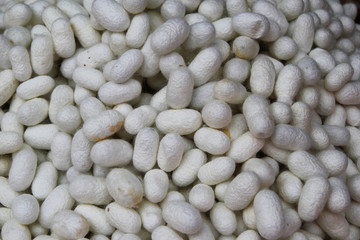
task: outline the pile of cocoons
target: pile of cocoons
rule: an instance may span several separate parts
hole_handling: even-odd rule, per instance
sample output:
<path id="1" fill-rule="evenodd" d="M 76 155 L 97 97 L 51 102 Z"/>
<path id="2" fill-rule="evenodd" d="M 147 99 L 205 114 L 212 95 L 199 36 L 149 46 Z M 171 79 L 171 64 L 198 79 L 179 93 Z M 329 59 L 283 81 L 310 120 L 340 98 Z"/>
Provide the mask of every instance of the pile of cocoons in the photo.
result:
<path id="1" fill-rule="evenodd" d="M 360 25 L 354 21 L 358 10 L 354 2 L 343 4 L 337 0 L 0 0 L 0 240 L 284 240 L 360 240 Z"/>

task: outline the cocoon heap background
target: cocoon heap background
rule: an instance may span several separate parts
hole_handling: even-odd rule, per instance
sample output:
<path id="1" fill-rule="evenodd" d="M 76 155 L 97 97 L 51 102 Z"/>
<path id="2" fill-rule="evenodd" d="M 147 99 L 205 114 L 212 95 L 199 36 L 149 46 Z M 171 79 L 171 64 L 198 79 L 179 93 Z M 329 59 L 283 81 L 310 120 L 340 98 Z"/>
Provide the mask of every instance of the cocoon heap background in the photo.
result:
<path id="1" fill-rule="evenodd" d="M 137 240 L 141 239 L 204 240 L 310 240 L 331 239 L 360 240 L 360 29 L 357 2 L 333 0 L 1 0 L 0 8 L 0 240 Z"/>

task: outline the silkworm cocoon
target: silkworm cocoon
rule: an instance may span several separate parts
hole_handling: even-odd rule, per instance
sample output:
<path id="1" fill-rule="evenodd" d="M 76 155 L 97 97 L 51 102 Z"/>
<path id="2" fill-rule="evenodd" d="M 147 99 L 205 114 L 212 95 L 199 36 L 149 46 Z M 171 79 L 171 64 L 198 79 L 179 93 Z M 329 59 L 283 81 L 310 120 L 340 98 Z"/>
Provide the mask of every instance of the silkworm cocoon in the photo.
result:
<path id="1" fill-rule="evenodd" d="M 251 202 L 254 198 L 257 192 L 260 190 L 261 184 L 259 177 L 253 172 L 242 172 L 233 179 L 228 186 L 225 193 L 224 198 L 224 202 L 226 206 L 230 209 L 234 211 L 245 209 Z"/>
<path id="2" fill-rule="evenodd" d="M 334 110 L 330 115 L 326 116 L 324 123 L 327 127 L 329 125 L 336 126 L 345 127 L 345 123 L 347 119 L 345 108 L 342 105 L 336 104 Z"/>
<path id="3" fill-rule="evenodd" d="M 18 239 L 30 240 L 31 239 L 31 234 L 27 226 L 25 226 L 19 223 L 14 219 L 9 219 L 9 220 L 5 222 L 2 228 L 1 236 L 3 240 Z"/>
<path id="4" fill-rule="evenodd" d="M 119 59 L 115 62 L 110 71 L 109 80 L 113 81 L 116 83 L 123 83 L 130 79 L 135 72 L 140 68 L 143 62 L 143 55 L 140 50 L 135 49 L 131 49 L 122 54 Z"/>
<path id="5" fill-rule="evenodd" d="M 349 235 L 350 228 L 349 230 L 349 224 L 346 219 L 342 214 L 333 213 L 329 211 L 325 210 L 318 216 L 317 222 L 326 233 L 332 238 L 346 239 L 345 238 Z"/>
<path id="6" fill-rule="evenodd" d="M 264 15 L 256 13 L 248 12 L 243 12 L 236 15 L 232 18 L 232 26 L 235 32 L 236 32 L 241 35 L 249 37 L 253 39 L 257 39 L 262 37 L 266 35 L 270 28 L 270 24 L 268 20 Z"/>
<path id="7" fill-rule="evenodd" d="M 18 133 L 14 132 L 0 132 L 0 154 L 6 154 L 13 153 L 19 150 L 23 147 L 23 140 L 21 136 Z"/>
<path id="8" fill-rule="evenodd" d="M 234 39 L 232 47 L 232 50 L 238 58 L 243 59 L 249 60 L 253 59 L 258 55 L 260 47 L 258 42 L 246 36 L 241 36 Z"/>
<path id="9" fill-rule="evenodd" d="M 146 13 L 141 13 L 139 14 L 134 16 L 131 21 L 130 25 L 126 33 L 126 45 L 131 48 L 139 48 L 145 43 L 146 39 L 147 38 L 150 31 L 150 19 L 148 14 Z"/>
<path id="10" fill-rule="evenodd" d="M 360 130 L 354 127 L 348 126 L 347 129 L 349 131 L 350 135 L 350 139 L 347 145 L 345 146 L 344 147 L 345 152 L 350 158 L 354 159 L 358 159 L 360 156 L 360 149 L 357 147 L 358 139 L 360 139 Z"/>
<path id="11" fill-rule="evenodd" d="M 124 117 L 118 111 L 114 110 L 107 110 L 103 112 L 102 111 L 101 115 L 93 116 L 88 119 L 84 122 L 83 128 L 83 132 L 86 137 L 91 141 L 99 141 L 104 139 L 112 135 L 117 131 L 120 129 L 123 124 L 124 120 Z"/>
<path id="12" fill-rule="evenodd" d="M 91 11 L 93 16 L 94 16 L 98 23 L 106 29 L 113 32 L 122 32 L 128 28 L 130 23 L 129 17 L 127 13 L 122 6 L 113 0 L 95 0 L 92 5 Z"/>
<path id="13" fill-rule="evenodd" d="M 73 98 L 74 96 L 73 89 L 69 86 L 63 85 L 59 85 L 52 91 L 50 100 L 49 109 L 49 117 L 51 121 L 51 122 L 56 123 L 56 118 L 58 113 L 61 108 L 67 105 L 72 105 L 74 100 Z"/>
<path id="14" fill-rule="evenodd" d="M 107 42 L 103 40 L 103 43 L 108 44 L 111 50 L 116 56 L 120 56 L 121 55 L 129 49 L 127 45 L 126 44 L 126 35 L 123 33 L 113 33 L 109 36 L 109 40 Z"/>
<path id="15" fill-rule="evenodd" d="M 7 131 L 14 132 L 15 132 L 21 135 L 23 135 L 24 131 L 24 127 L 17 119 L 17 113 L 12 111 L 9 108 L 9 111 L 5 113 L 2 117 L 0 124 L 1 124 L 1 130 L 4 132 L 9 132 Z"/>
<path id="16" fill-rule="evenodd" d="M 113 202 L 106 206 L 105 210 L 105 214 L 108 222 L 119 230 L 126 233 L 137 233 L 140 231 L 141 225 L 141 219 L 139 215 L 135 210 L 124 207 L 117 203 Z"/>
<path id="17" fill-rule="evenodd" d="M 86 50 L 81 52 L 77 55 L 77 64 L 78 66 L 94 68 L 99 68 L 105 65 L 105 64 L 113 59 L 113 54 L 111 50 L 107 44 L 101 43 L 99 43 L 94 45 Z"/>
<path id="18" fill-rule="evenodd" d="M 151 237 L 151 239 L 156 240 L 164 240 L 168 239 L 179 240 L 183 240 L 183 238 L 175 231 L 169 227 L 165 226 L 159 226 L 152 232 Z"/>
<path id="19" fill-rule="evenodd" d="M 228 157 L 219 157 L 201 166 L 198 172 L 198 177 L 201 182 L 208 185 L 214 185 L 220 183 L 229 179 L 234 172 L 235 170 L 235 164 L 234 160 Z"/>
<path id="20" fill-rule="evenodd" d="M 162 211 L 158 204 L 155 204 L 146 200 L 143 200 L 139 208 L 139 212 L 144 229 L 150 232 L 152 232 L 159 226 L 163 225 L 164 223 L 163 219 L 162 218 Z"/>
<path id="21" fill-rule="evenodd" d="M 305 5 L 303 1 L 297 0 L 291 0 L 293 1 L 280 2 L 278 6 L 277 6 L 279 9 L 285 16 L 288 21 L 294 20 L 295 19 L 303 12 L 304 6 Z"/>
<path id="22" fill-rule="evenodd" d="M 205 152 L 216 155 L 220 155 L 223 154 L 229 150 L 230 146 L 230 140 L 228 136 L 224 133 L 221 131 L 215 129 L 204 127 L 199 129 L 199 130 L 195 132 L 194 139 L 195 145 L 200 149 Z"/>
<path id="23" fill-rule="evenodd" d="M 17 3 L 12 6 L 5 11 L 3 17 L 3 23 L 7 29 L 13 26 L 23 26 L 25 25 L 31 20 L 32 16 L 32 11 L 30 7 L 26 4 L 21 3 Z"/>
<path id="24" fill-rule="evenodd" d="M 178 186 L 181 187 L 187 186 L 193 182 L 197 177 L 198 172 L 201 166 L 204 165 L 207 159 L 205 153 L 198 149 L 192 149 L 184 153 L 183 158 L 179 166 L 172 174 L 172 182 Z"/>
<path id="25" fill-rule="evenodd" d="M 163 170 L 157 169 L 153 169 L 149 171 L 144 175 L 144 187 L 145 197 L 151 202 L 156 203 L 160 202 L 166 197 L 168 190 L 169 180 L 167 175 Z"/>
<path id="26" fill-rule="evenodd" d="M 38 76 L 30 79 L 25 82 L 21 83 L 16 90 L 16 94 L 20 97 L 25 100 L 27 100 L 38 97 L 44 95 L 48 93 L 55 87 L 55 83 L 54 79 L 49 76 Z"/>
<path id="27" fill-rule="evenodd" d="M 72 208 L 74 204 L 74 200 L 71 196 L 69 192 L 69 188 L 67 184 L 62 184 L 53 189 L 43 202 L 40 208 L 39 222 L 42 226 L 46 228 L 50 228 L 54 218 L 57 212 L 62 211 L 60 210 L 70 209 Z"/>
<path id="28" fill-rule="evenodd" d="M 162 5 L 160 9 L 161 15 L 165 20 L 167 20 L 173 18 L 183 18 L 185 14 L 185 8 L 184 4 L 180 1 L 176 0 L 166 0 Z"/>
<path id="29" fill-rule="evenodd" d="M 302 222 L 296 210 L 295 210 L 291 208 L 284 207 L 283 209 L 285 222 L 286 222 L 285 228 L 284 228 L 282 236 L 284 237 L 288 237 L 292 235 L 295 232 L 299 230 L 302 225 Z"/>
<path id="30" fill-rule="evenodd" d="M 77 14 L 70 18 L 71 27 L 72 25 L 73 29 L 73 30 L 76 37 L 79 41 L 82 47 L 87 48 L 88 48 L 100 42 L 100 36 L 99 32 L 94 29 L 91 24 L 89 17 L 86 16 L 81 14 Z"/>
<path id="31" fill-rule="evenodd" d="M 256 173 L 258 175 L 260 182 L 261 188 L 265 188 L 270 186 L 274 183 L 275 179 L 275 173 L 273 169 L 270 164 L 269 164 L 263 160 L 258 158 L 251 158 L 242 164 L 241 171 L 247 171 Z"/>
<path id="32" fill-rule="evenodd" d="M 231 181 L 232 180 L 228 180 L 228 181 L 223 182 L 216 185 L 214 190 L 216 199 L 218 199 L 220 201 L 224 201 L 224 199 L 227 188 L 229 185 Z"/>
<path id="33" fill-rule="evenodd" d="M 292 109 L 286 104 L 282 102 L 273 102 L 270 106 L 270 113 L 272 116 L 276 124 L 287 124 L 291 122 L 292 118 Z"/>
<path id="34" fill-rule="evenodd" d="M 73 211 L 77 213 L 84 217 L 88 223 L 90 231 L 94 233 L 108 235 L 114 232 L 114 229 L 110 224 L 106 218 L 105 212 L 104 209 L 91 205 L 83 204 L 79 204 Z"/>
<path id="35" fill-rule="evenodd" d="M 210 210 L 213 206 L 215 201 L 215 197 L 213 189 L 209 186 L 204 184 L 197 184 L 190 190 L 189 197 L 189 203 L 195 207 L 201 212 L 206 212 Z"/>
<path id="36" fill-rule="evenodd" d="M 318 106 L 319 102 L 319 92 L 317 88 L 311 87 L 303 87 L 299 92 L 296 98 L 297 100 L 307 104 L 310 108 L 310 109 L 314 109 Z"/>
<path id="37" fill-rule="evenodd" d="M 53 66 L 53 45 L 52 40 L 50 37 L 46 36 L 39 36 L 32 40 L 30 51 L 31 61 L 31 62 L 33 70 L 36 74 L 40 75 L 44 75 L 50 72 Z"/>
<path id="38" fill-rule="evenodd" d="M 251 68 L 250 82 L 250 86 L 252 93 L 263 95 L 263 96 L 268 97 L 272 94 L 274 88 L 275 82 L 276 73 L 275 70 L 273 63 L 267 58 L 256 58 L 253 62 Z"/>
<path id="39" fill-rule="evenodd" d="M 303 185 L 300 179 L 290 172 L 288 171 L 284 171 L 277 176 L 276 182 L 279 193 L 279 194 L 286 202 L 291 203 L 297 203 L 300 196 Z"/>
<path id="40" fill-rule="evenodd" d="M 2 227 L 4 223 L 5 223 L 12 218 L 12 212 L 11 208 L 1 207 L 0 210 L 0 226 Z"/>
<path id="41" fill-rule="evenodd" d="M 71 161 L 73 165 L 77 170 L 85 172 L 89 170 L 92 167 L 93 163 L 90 158 L 90 152 L 93 145 L 93 143 L 89 141 L 85 134 L 84 133 L 83 129 L 79 129 L 74 135 L 71 144 Z"/>
<path id="42" fill-rule="evenodd" d="M 307 104 L 302 102 L 296 102 L 291 106 L 292 114 L 292 118 L 291 125 L 299 128 L 307 132 L 310 132 L 311 122 L 312 118 L 312 114 L 311 110 Z"/>
<path id="43" fill-rule="evenodd" d="M 340 64 L 339 64 L 332 70 L 326 75 L 325 82 L 325 88 L 329 91 L 337 91 L 341 89 L 351 78 L 353 74 L 353 69 L 350 64 L 344 63 Z"/>
<path id="44" fill-rule="evenodd" d="M 348 106 L 344 109 L 346 110 L 347 120 L 346 118 L 347 123 L 351 126 L 357 127 L 360 126 L 360 120 L 359 122 L 360 116 L 360 109 L 358 107 L 354 106 Z"/>
<path id="45" fill-rule="evenodd" d="M 14 46 L 18 45 L 27 48 L 30 46 L 31 40 L 31 35 L 30 31 L 26 28 L 24 27 L 19 26 L 15 27 L 12 27 L 4 31 L 4 37 L 5 35 Z"/>
<path id="46" fill-rule="evenodd" d="M 151 40 L 150 41 L 151 46 L 154 52 L 160 55 L 164 55 L 170 53 L 182 44 L 187 38 L 190 32 L 190 26 L 186 22 L 186 21 L 180 18 L 173 18 L 168 20 L 157 28 L 150 36 Z"/>
<path id="47" fill-rule="evenodd" d="M 299 48 L 307 53 L 311 50 L 314 38 L 315 32 L 314 20 L 312 16 L 310 14 L 304 13 L 297 18 L 295 23 L 294 24 L 294 31 L 292 37 L 294 41 L 295 41 Z"/>
<path id="48" fill-rule="evenodd" d="M 153 50 L 151 44 L 151 39 L 152 33 L 147 39 L 144 44 L 141 50 L 141 53 L 142 51 L 144 57 L 143 64 L 139 70 L 139 74 L 144 77 L 152 77 L 156 75 L 159 71 L 159 67 L 160 55 Z"/>
<path id="49" fill-rule="evenodd" d="M 58 1 L 56 5 L 60 9 L 70 18 L 75 15 L 77 14 L 81 14 L 86 16 L 88 15 L 87 11 L 80 3 L 74 2 L 70 0 L 60 0 L 62 1 Z"/>
<path id="50" fill-rule="evenodd" d="M 360 75 L 360 70 L 359 72 L 358 67 L 360 64 L 360 55 L 358 54 L 354 54 L 350 55 L 350 64 L 352 65 L 354 72 L 352 79 L 359 79 Z"/>
<path id="51" fill-rule="evenodd" d="M 275 93 L 277 97 L 277 101 L 286 103 L 287 104 L 291 105 L 294 98 L 297 94 L 298 93 L 303 82 L 302 76 L 302 72 L 300 68 L 293 64 L 288 64 L 282 69 L 278 75 L 275 86 Z"/>
<path id="52" fill-rule="evenodd" d="M 201 229 L 202 225 L 202 221 L 201 216 L 198 210 L 190 204 L 183 201 L 176 200 L 174 201 L 169 201 L 164 204 L 162 208 L 162 212 L 163 218 L 168 224 L 170 226 L 176 230 L 182 233 L 189 234 L 193 234 L 197 232 Z"/>
<path id="53" fill-rule="evenodd" d="M 352 201 L 346 210 L 345 215 L 348 221 L 352 224 L 358 227 L 360 226 L 360 220 L 359 216 L 360 208 L 360 203 L 353 201 Z"/>
<path id="54" fill-rule="evenodd" d="M 264 140 L 262 139 L 257 138 L 249 132 L 246 132 L 240 136 L 236 139 L 232 141 L 229 151 L 227 152 L 227 156 L 228 156 L 233 159 L 236 163 L 240 163 L 245 161 L 257 153 L 264 145 Z"/>
<path id="55" fill-rule="evenodd" d="M 238 236 L 236 239 L 237 240 L 247 240 L 245 239 L 252 240 L 260 240 L 261 238 L 259 234 L 255 231 L 251 229 L 250 230 L 246 230 L 244 231 L 240 234 Z"/>
<path id="56" fill-rule="evenodd" d="M 270 45 L 269 50 L 272 55 L 278 59 L 283 60 L 288 60 L 295 56 L 298 50 L 298 47 L 294 40 L 292 38 L 285 36 L 279 38 Z"/>
<path id="57" fill-rule="evenodd" d="M 71 57 L 75 52 L 76 47 L 74 35 L 73 31 L 71 28 L 69 20 L 65 18 L 58 18 L 52 23 L 51 30 L 51 34 L 53 41 L 54 45 L 54 49 L 57 55 L 61 57 L 66 58 Z"/>
<path id="58" fill-rule="evenodd" d="M 112 199 L 107 190 L 107 186 L 104 178 L 96 177 L 85 175 L 80 175 L 71 182 L 69 186 L 69 191 L 71 195 L 77 202 L 82 203 L 101 205 L 105 205 L 111 202 Z"/>
<path id="59" fill-rule="evenodd" d="M 38 124 L 44 120 L 48 115 L 48 111 L 49 105 L 48 101 L 42 98 L 35 98 L 28 101 L 21 105 L 17 113 L 17 118 L 20 123 L 26 126 L 32 126 Z"/>
<path id="60" fill-rule="evenodd" d="M 215 100 L 215 97 L 213 89 L 216 83 L 216 82 L 212 81 L 214 82 L 210 82 L 203 85 L 194 89 L 192 99 L 190 103 L 190 107 L 193 109 L 198 110 L 200 111 L 206 103 L 210 102 L 213 100 Z"/>
<path id="61" fill-rule="evenodd" d="M 273 135 L 271 136 L 271 140 L 274 145 L 285 150 L 290 150 L 294 151 L 299 150 L 308 150 L 311 146 L 311 139 L 309 135 L 303 130 L 297 127 L 285 124 L 278 124 L 275 128 Z"/>
<path id="62" fill-rule="evenodd" d="M 224 7 L 224 3 L 220 1 L 214 0 L 207 0 L 209 1 L 205 1 L 201 2 L 198 8 L 198 12 L 201 14 L 202 14 L 207 17 L 210 21 L 215 21 L 219 19 L 223 15 Z"/>
<path id="63" fill-rule="evenodd" d="M 56 117 L 56 124 L 59 128 L 61 130 L 67 133 L 71 134 L 75 132 L 79 127 L 82 121 L 81 122 L 81 117 L 78 108 L 72 105 L 68 105 L 63 107 L 58 111 L 58 113 Z"/>
<path id="64" fill-rule="evenodd" d="M 26 48 L 22 46 L 14 46 L 9 52 L 9 60 L 11 64 L 12 68 L 13 74 L 16 80 L 20 81 L 24 81 L 29 79 L 31 76 L 32 72 L 32 68 L 30 62 L 30 57 L 28 52 Z"/>
<path id="65" fill-rule="evenodd" d="M 224 127 L 228 125 L 231 121 L 232 115 L 231 109 L 228 104 L 223 101 L 219 100 L 213 100 L 205 105 L 202 109 L 202 118 L 205 123 L 210 127 L 219 129 Z"/>
<path id="66" fill-rule="evenodd" d="M 51 148 L 51 143 L 55 136 L 59 131 L 58 127 L 54 124 L 37 124 L 39 125 L 32 126 L 27 128 L 24 133 L 24 139 L 27 144 L 34 148 L 46 150 L 50 150 Z"/>
<path id="67" fill-rule="evenodd" d="M 31 191 L 33 196 L 35 197 L 39 200 L 44 200 L 49 194 L 56 186 L 58 178 L 58 174 L 57 171 L 51 162 L 42 162 L 37 168 L 37 170 L 31 186 Z"/>
<path id="68" fill-rule="evenodd" d="M 161 56 L 159 64 L 160 69 L 161 73 L 165 76 L 166 79 L 169 79 L 170 73 L 175 70 L 183 67 L 186 65 L 184 60 L 182 56 L 178 53 L 176 52 L 172 52 L 172 53 L 162 56 Z"/>
<path id="69" fill-rule="evenodd" d="M 360 100 L 358 100 L 356 96 L 358 96 L 360 93 L 360 81 L 351 81 L 347 83 L 340 89 L 340 90 L 335 93 L 335 97 L 337 101 L 338 102 L 344 105 L 353 105 L 360 104 Z"/>
<path id="70" fill-rule="evenodd" d="M 229 41 L 235 37 L 236 37 L 237 33 L 234 30 L 232 24 L 232 18 L 230 17 L 224 17 L 226 18 L 221 18 L 218 20 L 212 23 L 215 29 L 215 38 L 217 39 L 221 39 L 225 41 Z"/>
<path id="71" fill-rule="evenodd" d="M 175 133 L 168 133 L 162 138 L 160 142 L 158 151 L 157 162 L 160 168 L 161 169 L 167 172 L 170 172 L 176 169 L 179 165 L 181 161 L 184 151 L 184 143 L 182 139 L 179 134 Z"/>
<path id="72" fill-rule="evenodd" d="M 73 71 L 72 78 L 75 82 L 77 84 L 82 87 L 86 88 L 90 90 L 97 91 L 105 82 L 104 76 L 103 76 L 102 72 L 99 71 L 95 69 L 87 67 L 78 67 Z"/>
<path id="73" fill-rule="evenodd" d="M 265 189 L 257 193 L 254 200 L 254 209 L 256 221 L 256 226 L 259 233 L 263 237 L 269 239 L 276 239 L 280 237 L 283 232 L 285 225 L 285 219 L 280 200 L 277 194 L 271 190 Z"/>
<path id="74" fill-rule="evenodd" d="M 135 109 L 128 114 L 125 120 L 124 125 L 125 130 L 129 133 L 134 135 L 138 133 L 143 128 L 151 126 L 155 121 L 155 117 L 156 119 L 157 112 L 154 108 L 149 105 L 144 105 Z"/>
<path id="75" fill-rule="evenodd" d="M 128 170 L 123 168 L 115 168 L 109 172 L 106 178 L 106 185 L 109 193 L 114 199 L 117 203 L 125 207 L 131 208 L 139 205 L 143 198 L 143 194 L 144 192 L 142 184 L 136 176 Z"/>
<path id="76" fill-rule="evenodd" d="M 232 58 L 232 59 L 226 62 L 223 69 L 223 74 L 225 78 L 229 79 L 234 81 L 243 83 L 248 77 L 250 73 L 250 64 L 247 60 L 236 58 Z"/>
<path id="77" fill-rule="evenodd" d="M 128 164 L 131 160 L 133 155 L 133 147 L 127 142 L 123 140 L 119 139 L 108 139 L 110 140 L 105 140 L 98 142 L 91 148 L 90 157 L 93 162 L 98 165 L 104 167 L 109 167 L 124 166 Z"/>
<path id="78" fill-rule="evenodd" d="M 126 82 L 122 84 L 117 84 L 112 82 L 108 82 L 103 85 L 102 86 L 99 90 L 98 93 L 99 98 L 104 104 L 109 105 L 114 105 L 122 103 L 127 102 L 134 99 L 140 95 L 142 87 L 138 80 L 131 79 Z"/>
<path id="79" fill-rule="evenodd" d="M 312 221 L 318 218 L 323 210 L 330 195 L 330 186 L 329 181 L 325 178 L 321 176 L 316 176 L 308 179 L 305 183 L 300 196 L 298 204 L 298 212 L 301 219 L 305 221 Z"/>
<path id="80" fill-rule="evenodd" d="M 197 22 L 199 23 L 195 23 L 190 26 L 190 32 L 188 37 L 183 46 L 186 50 L 191 51 L 200 48 L 205 47 L 211 44 L 215 38 L 216 30 L 213 24 L 209 22 Z"/>
<path id="81" fill-rule="evenodd" d="M 325 28 L 321 27 L 315 31 L 314 39 L 314 43 L 319 47 L 325 49 L 330 49 L 334 47 L 335 43 L 335 39 L 333 33 L 327 28 Z"/>
<path id="82" fill-rule="evenodd" d="M 221 234 L 226 235 L 230 235 L 235 231 L 237 223 L 235 214 L 229 208 L 228 209 L 224 203 L 219 202 L 214 205 L 210 212 L 210 216 L 211 222 L 217 231 Z"/>
<path id="83" fill-rule="evenodd" d="M 199 86 L 204 84 L 210 80 L 212 76 L 214 76 L 220 67 L 222 62 L 222 57 L 220 53 L 216 48 L 212 47 L 208 47 L 200 51 L 192 61 L 189 65 L 188 67 L 192 74 L 194 79 L 194 86 Z"/>
<path id="84" fill-rule="evenodd" d="M 328 51 L 320 48 L 316 48 L 312 50 L 311 51 L 308 55 L 314 60 L 315 60 L 318 65 L 322 75 L 324 75 L 328 73 L 333 69 L 335 68 L 336 64 L 336 63 L 334 59 Z"/>
<path id="85" fill-rule="evenodd" d="M 307 85 L 314 85 L 320 80 L 321 76 L 321 72 L 319 67 L 315 60 L 309 57 L 305 57 L 303 58 L 297 62 L 297 66 L 301 69 L 303 80 L 304 78 L 304 84 Z"/>
<path id="86" fill-rule="evenodd" d="M 37 164 L 37 157 L 35 153 L 31 147 L 25 144 L 19 151 L 13 154 L 13 161 L 9 173 L 9 178 L 8 176 L 10 186 L 16 191 L 22 191 L 26 189 L 30 186 L 33 179 L 35 175 Z"/>
<path id="87" fill-rule="evenodd" d="M 13 73 L 12 70 L 7 69 L 0 72 L 0 82 L 2 83 L 0 87 L 0 106 L 1 106 L 9 100 L 16 90 L 17 86 L 18 86 L 18 82 L 15 78 Z"/>
<path id="88" fill-rule="evenodd" d="M 184 108 L 190 104 L 192 98 L 192 94 L 194 85 L 194 81 L 191 75 L 191 72 L 186 68 L 180 68 L 171 71 L 168 82 L 166 94 L 166 98 L 169 106 L 173 108 Z"/>
<path id="89" fill-rule="evenodd" d="M 323 129 L 325 130 L 329 137 L 331 144 L 335 146 L 346 146 L 348 143 L 350 139 L 350 134 L 348 130 L 344 127 L 333 125 L 323 125 Z"/>
<path id="90" fill-rule="evenodd" d="M 24 194 L 17 196 L 14 200 L 12 206 L 12 215 L 16 221 L 20 222 L 19 223 L 27 225 L 32 223 L 36 221 L 39 215 L 39 204 L 36 198 L 33 196 L 29 194 Z"/>
<path id="91" fill-rule="evenodd" d="M 360 188 L 358 187 L 360 180 L 360 175 L 358 174 L 356 174 L 347 179 L 347 185 L 350 195 L 352 199 L 359 202 L 360 200 Z"/>
<path id="92" fill-rule="evenodd" d="M 132 160 L 134 167 L 139 171 L 145 172 L 151 169 L 155 165 L 157 157 L 157 152 L 159 144 L 159 135 L 154 128 L 144 128 L 139 131 L 137 135 L 135 140 Z"/>
<path id="93" fill-rule="evenodd" d="M 63 210 L 56 213 L 56 214 L 51 225 L 51 231 L 58 235 L 72 240 L 77 239 L 84 237 L 88 233 L 89 229 L 89 225 L 85 218 L 79 214 L 73 211 L 69 210 Z"/>
<path id="94" fill-rule="evenodd" d="M 316 157 L 322 162 L 330 176 L 337 176 L 345 172 L 345 171 L 347 167 L 348 160 L 347 162 L 347 157 L 344 153 L 337 150 L 323 150 L 316 154 Z"/>
<path id="95" fill-rule="evenodd" d="M 309 153 L 305 151 L 295 151 L 289 155 L 287 165 L 290 171 L 294 174 L 301 179 L 305 181 L 314 176 L 328 177 L 328 174 L 325 167 L 322 162 L 317 159 L 316 157 Z"/>
<path id="96" fill-rule="evenodd" d="M 199 129 L 202 123 L 201 116 L 199 112 L 195 110 L 189 109 L 179 109 L 177 110 L 169 110 L 163 111 L 159 113 L 156 119 L 156 125 L 159 130 L 164 133 L 169 133 L 174 132 L 179 134 L 184 135 L 192 133 Z"/>
<path id="97" fill-rule="evenodd" d="M 343 181 L 338 178 L 332 177 L 333 178 L 329 178 L 329 180 L 331 191 L 326 207 L 332 212 L 335 213 L 341 213 L 345 211 L 350 204 L 351 198 L 350 200 L 350 195 L 346 185 Z"/>
<path id="98" fill-rule="evenodd" d="M 270 137 L 274 130 L 274 122 L 270 113 L 268 101 L 261 95 L 256 94 L 252 94 L 246 99 L 243 105 L 243 113 L 245 117 L 250 131 L 255 137 L 260 138 L 265 138 Z"/>

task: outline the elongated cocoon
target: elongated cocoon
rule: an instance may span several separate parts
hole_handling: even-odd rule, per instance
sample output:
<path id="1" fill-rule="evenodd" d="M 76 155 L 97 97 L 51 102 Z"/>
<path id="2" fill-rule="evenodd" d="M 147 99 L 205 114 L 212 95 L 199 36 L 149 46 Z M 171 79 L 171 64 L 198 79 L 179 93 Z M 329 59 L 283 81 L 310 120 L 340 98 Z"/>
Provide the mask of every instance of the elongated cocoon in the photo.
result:
<path id="1" fill-rule="evenodd" d="M 128 28 L 130 24 L 130 20 L 128 15 L 121 5 L 114 0 L 95 0 L 92 5 L 91 11 L 93 15 L 99 24 L 104 27 L 104 28 L 113 32 L 122 32 Z"/>
<path id="2" fill-rule="evenodd" d="M 169 110 L 163 111 L 159 113 L 156 119 L 156 125 L 159 130 L 164 133 L 169 133 L 174 132 L 183 135 L 189 134 L 194 132 L 199 129 L 202 123 L 201 115 L 198 111 L 191 109 L 180 109 L 176 110 Z"/>
<path id="3" fill-rule="evenodd" d="M 167 88 L 166 95 L 166 99 L 169 106 L 176 109 L 183 108 L 187 107 L 191 102 L 194 85 L 194 81 L 190 71 L 186 68 L 182 67 L 182 68 L 177 69 L 170 72 Z"/>
<path id="4" fill-rule="evenodd" d="M 178 47 L 185 41 L 188 36 L 190 32 L 190 26 L 186 22 L 186 21 L 181 18 L 171 18 L 157 28 L 151 35 L 151 44 L 150 42 L 152 48 L 156 53 L 160 55 L 164 55 L 169 53 L 174 50 Z"/>
<path id="5" fill-rule="evenodd" d="M 202 221 L 201 216 L 198 210 L 188 203 L 181 201 L 170 201 L 165 203 L 163 207 L 163 212 L 162 212 L 164 220 L 173 228 L 178 231 L 182 233 L 189 234 L 193 234 L 197 232 L 201 229 L 202 225 Z"/>
<path id="6" fill-rule="evenodd" d="M 274 130 L 274 122 L 271 115 L 269 108 L 269 104 L 267 100 L 262 96 L 257 94 L 253 94 L 248 97 L 245 101 L 243 105 L 243 112 L 248 126 L 250 131 L 255 137 L 260 138 L 267 138 L 271 136 Z"/>
<path id="7" fill-rule="evenodd" d="M 250 38 L 257 39 L 262 37 L 267 34 L 270 28 L 270 25 L 268 20 L 264 15 L 256 13 L 248 12 L 244 12 L 236 15 L 232 18 L 232 26 L 233 28 L 238 34 L 250 37 Z"/>
<path id="8" fill-rule="evenodd" d="M 267 239 L 277 239 L 282 236 L 283 231 L 285 226 L 285 220 L 284 215 L 281 204 L 280 199 L 276 193 L 270 190 L 266 189 L 261 191 L 255 196 L 254 203 L 254 208 L 256 221 L 256 225 L 257 229 L 261 236 Z"/>
<path id="9" fill-rule="evenodd" d="M 305 183 L 300 196 L 298 204 L 298 212 L 301 219 L 305 221 L 314 221 L 321 213 L 326 204 L 327 201 L 330 195 L 330 186 L 329 181 L 325 178 L 321 176 L 315 176 L 308 179 Z"/>

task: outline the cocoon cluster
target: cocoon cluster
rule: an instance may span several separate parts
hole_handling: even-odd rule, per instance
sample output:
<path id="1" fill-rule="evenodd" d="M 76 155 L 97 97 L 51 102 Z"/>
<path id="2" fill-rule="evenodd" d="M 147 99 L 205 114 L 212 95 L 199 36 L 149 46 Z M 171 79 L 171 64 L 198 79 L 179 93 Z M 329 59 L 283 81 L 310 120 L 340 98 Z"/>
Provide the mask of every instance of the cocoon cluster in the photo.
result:
<path id="1" fill-rule="evenodd" d="M 360 23 L 356 22 L 358 8 L 355 3 L 333 0 L 0 0 L 0 240 L 278 240 L 360 239 Z"/>

